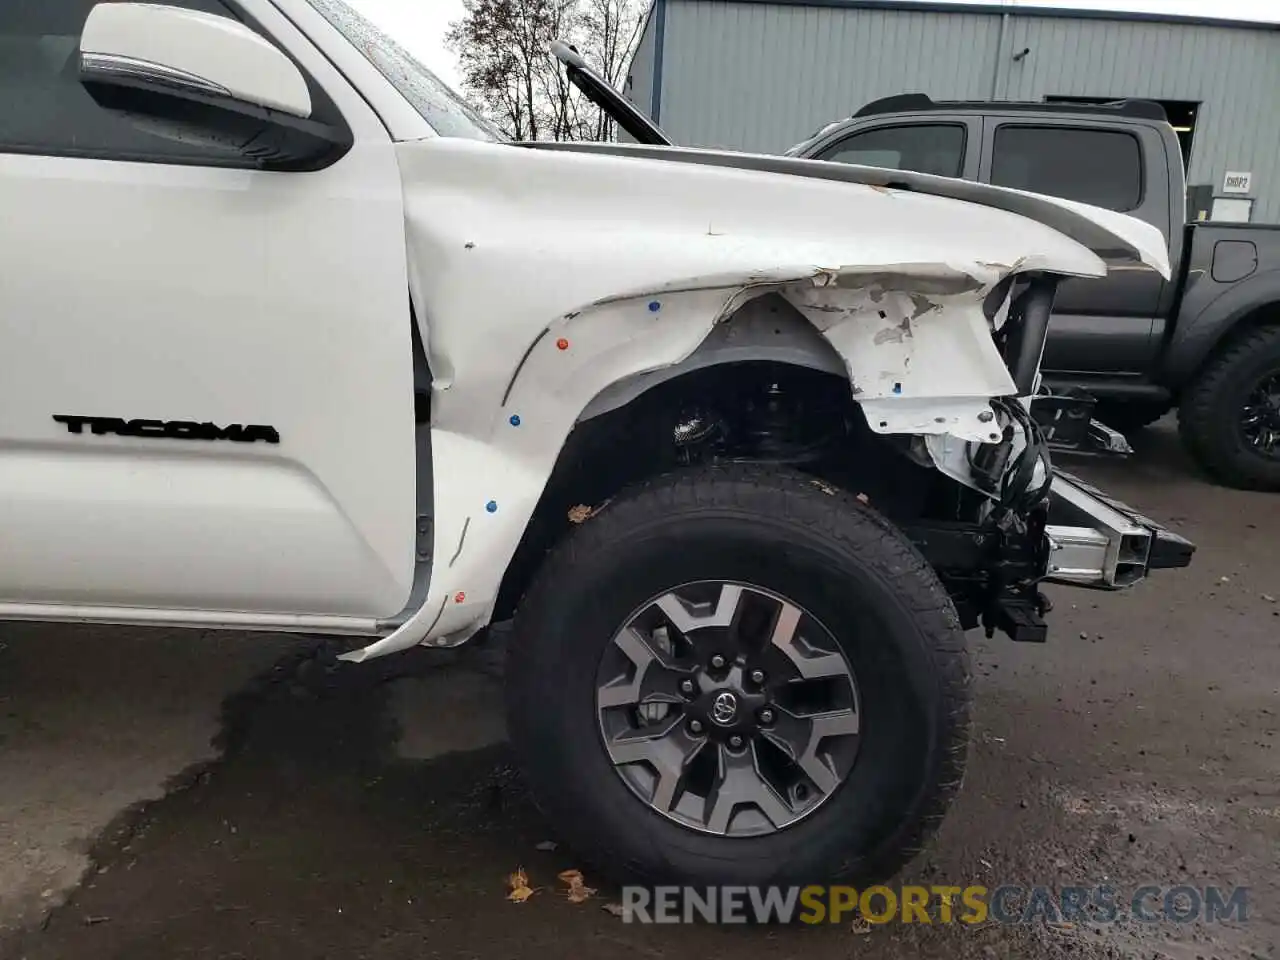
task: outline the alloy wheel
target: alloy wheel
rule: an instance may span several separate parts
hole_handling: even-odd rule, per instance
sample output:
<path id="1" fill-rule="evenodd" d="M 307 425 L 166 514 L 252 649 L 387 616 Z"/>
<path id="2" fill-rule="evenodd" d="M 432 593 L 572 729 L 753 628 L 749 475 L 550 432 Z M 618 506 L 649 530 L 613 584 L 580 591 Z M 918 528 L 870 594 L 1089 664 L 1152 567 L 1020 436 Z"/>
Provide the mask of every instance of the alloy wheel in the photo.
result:
<path id="1" fill-rule="evenodd" d="M 636 795 L 658 813 L 689 828 L 717 835 L 750 836 L 777 832 L 805 818 L 833 795 L 855 764 L 861 726 L 859 695 L 851 664 L 830 631 L 798 605 L 759 586 L 699 580 L 649 599 L 631 616 L 606 647 L 597 676 L 596 705 L 603 742 L 617 773 Z"/>
<path id="2" fill-rule="evenodd" d="M 1263 378 L 1247 397 L 1240 416 L 1239 428 L 1246 447 L 1261 456 L 1271 459 L 1280 459 L 1280 371 Z"/>

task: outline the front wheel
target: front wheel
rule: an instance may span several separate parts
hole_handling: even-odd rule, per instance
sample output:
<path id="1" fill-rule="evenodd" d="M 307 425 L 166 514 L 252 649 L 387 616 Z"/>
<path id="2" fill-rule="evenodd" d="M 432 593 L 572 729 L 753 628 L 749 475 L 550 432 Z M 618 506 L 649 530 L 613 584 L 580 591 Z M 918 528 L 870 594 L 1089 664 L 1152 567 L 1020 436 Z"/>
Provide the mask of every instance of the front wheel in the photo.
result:
<path id="1" fill-rule="evenodd" d="M 969 723 L 969 664 L 964 638 L 947 593 L 925 561 L 893 526 L 859 500 L 796 473 L 738 465 L 696 468 L 651 481 L 624 494 L 570 535 L 549 558 L 518 612 L 507 668 L 509 730 L 538 804 L 568 844 L 615 878 L 700 885 L 882 880 L 913 856 L 941 820 L 962 779 Z"/>

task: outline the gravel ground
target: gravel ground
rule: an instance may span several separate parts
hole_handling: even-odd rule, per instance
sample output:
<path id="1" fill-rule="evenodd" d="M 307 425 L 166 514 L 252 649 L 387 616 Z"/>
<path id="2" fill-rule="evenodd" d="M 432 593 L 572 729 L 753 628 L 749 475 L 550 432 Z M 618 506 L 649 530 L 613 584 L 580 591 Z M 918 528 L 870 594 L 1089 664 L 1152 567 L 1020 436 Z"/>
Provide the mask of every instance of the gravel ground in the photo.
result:
<path id="1" fill-rule="evenodd" d="M 226 639 L 180 644 L 172 636 L 4 626 L 0 637 L 0 748 L 6 752 L 0 811 L 0 916 L 16 923 L 13 891 L 23 891 L 25 929 L 0 935 L 0 957 L 122 958 L 521 958 L 539 955 L 675 958 L 1042 958 L 1280 959 L 1280 603 L 1280 497 L 1213 488 L 1194 474 L 1166 422 L 1140 438 L 1137 460 L 1123 463 L 1080 462 L 1069 466 L 1184 533 L 1200 546 L 1193 565 L 1119 595 L 1056 590 L 1050 643 L 1041 647 L 973 637 L 978 670 L 976 730 L 965 789 L 936 841 L 897 881 L 931 884 L 1114 885 L 1123 901 L 1142 884 L 1248 887 L 1248 921 L 1225 923 L 1000 924 L 779 927 L 644 926 L 624 923 L 601 908 L 617 891 L 574 905 L 555 893 L 557 871 L 581 865 L 550 836 L 515 775 L 491 710 L 498 688 L 483 652 L 416 656 L 357 667 L 332 665 L 323 647 Z M 523 865 L 539 892 L 521 906 L 505 901 L 504 876 Z M 215 746 L 207 739 L 220 715 L 215 698 L 229 693 Z M 88 873 L 60 906 L 61 894 L 87 862 Z"/>

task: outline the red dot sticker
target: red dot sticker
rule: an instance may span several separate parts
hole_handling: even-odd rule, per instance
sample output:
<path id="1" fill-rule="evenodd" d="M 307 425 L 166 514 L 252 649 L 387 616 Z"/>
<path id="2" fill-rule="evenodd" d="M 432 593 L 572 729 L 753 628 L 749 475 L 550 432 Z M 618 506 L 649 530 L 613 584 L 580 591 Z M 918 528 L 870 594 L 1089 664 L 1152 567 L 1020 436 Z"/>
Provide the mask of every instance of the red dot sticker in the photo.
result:
<path id="1" fill-rule="evenodd" d="M 460 591 L 455 594 L 454 599 L 454 603 L 460 604 L 464 602 L 466 598 L 465 592 Z"/>
<path id="2" fill-rule="evenodd" d="M 568 340 L 564 338 L 557 339 L 556 345 L 559 350 L 563 351 L 568 349 L 570 345 Z"/>

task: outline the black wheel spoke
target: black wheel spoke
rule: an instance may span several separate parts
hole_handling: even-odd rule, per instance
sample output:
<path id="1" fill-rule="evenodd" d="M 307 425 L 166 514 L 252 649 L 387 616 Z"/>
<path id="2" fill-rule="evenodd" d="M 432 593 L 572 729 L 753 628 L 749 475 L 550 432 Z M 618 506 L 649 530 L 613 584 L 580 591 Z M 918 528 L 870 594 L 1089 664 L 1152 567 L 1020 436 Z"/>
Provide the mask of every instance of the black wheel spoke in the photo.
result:
<path id="1" fill-rule="evenodd" d="M 796 819 L 792 809 L 760 772 L 753 749 L 734 751 L 722 746 L 718 750 L 716 779 L 706 797 L 704 818 L 708 829 L 716 833 L 727 833 L 733 817 L 743 807 L 755 808 L 777 829 Z"/>
<path id="2" fill-rule="evenodd" d="M 1260 455 L 1272 459 L 1280 459 L 1280 372 L 1264 378 L 1251 392 L 1242 406 L 1238 421 L 1238 428 L 1245 445 Z"/>
<path id="3" fill-rule="evenodd" d="M 784 655 L 801 678 L 805 680 L 846 676 L 850 671 L 843 654 L 835 652 L 823 652 L 812 649 L 797 633 L 802 614 L 795 606 L 785 605 L 780 612 L 771 637 L 771 645 Z"/>
<path id="4" fill-rule="evenodd" d="M 687 732 L 680 717 L 675 717 L 659 730 L 646 735 L 633 733 L 614 738 L 606 744 L 610 758 L 615 765 L 643 764 L 652 770 L 655 777 L 649 803 L 663 813 L 670 811 L 676 801 L 688 766 L 705 744 L 705 738 L 691 736 Z"/>
<path id="5" fill-rule="evenodd" d="M 614 644 L 623 652 L 634 667 L 630 677 L 622 676 L 613 678 L 598 689 L 598 704 L 601 708 L 638 705 L 644 703 L 681 703 L 680 683 L 691 676 L 690 670 L 677 665 L 670 656 L 639 629 L 629 626 L 614 637 Z"/>
<path id="6" fill-rule="evenodd" d="M 860 728 L 859 718 L 854 710 L 846 708 L 812 715 L 800 716 L 781 708 L 777 712 L 778 719 L 772 727 L 764 731 L 764 736 L 784 752 L 822 794 L 829 794 L 839 783 L 842 777 L 820 751 L 827 738 L 843 736 L 857 736 Z"/>
<path id="7" fill-rule="evenodd" d="M 707 603 L 696 605 L 689 604 L 676 592 L 669 592 L 653 602 L 685 637 L 697 630 L 711 627 L 728 628 L 732 623 L 742 597 L 743 587 L 733 584 L 723 584 L 714 605 Z"/>

